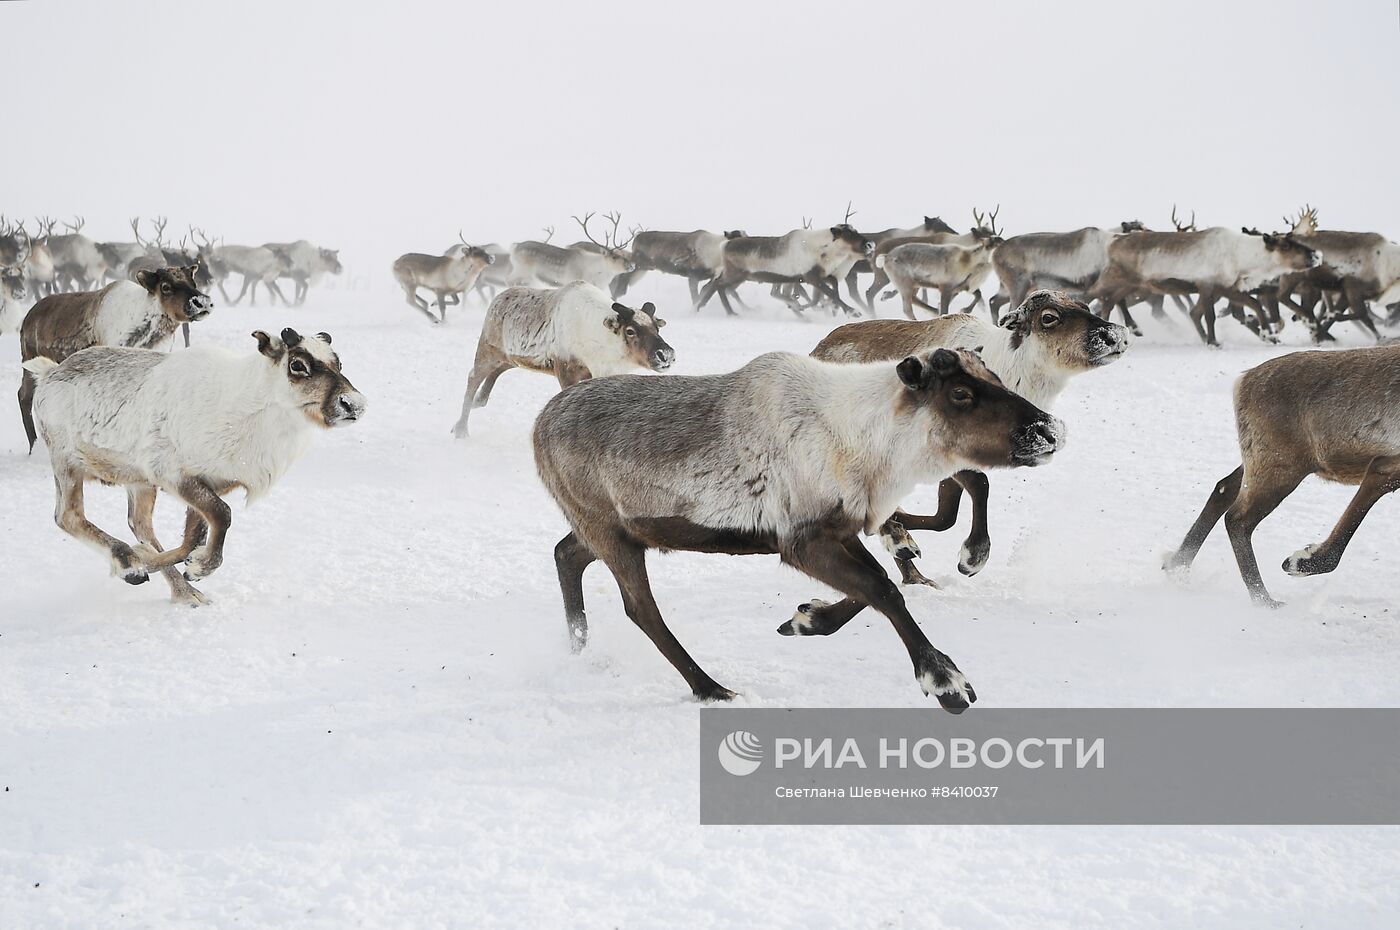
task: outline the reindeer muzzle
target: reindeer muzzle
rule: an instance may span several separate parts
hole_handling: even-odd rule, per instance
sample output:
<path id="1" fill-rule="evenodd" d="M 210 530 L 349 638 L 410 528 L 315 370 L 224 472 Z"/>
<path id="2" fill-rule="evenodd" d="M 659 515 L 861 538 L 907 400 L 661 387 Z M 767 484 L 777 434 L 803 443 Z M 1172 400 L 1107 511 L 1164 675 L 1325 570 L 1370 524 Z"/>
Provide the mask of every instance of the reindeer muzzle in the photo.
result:
<path id="1" fill-rule="evenodd" d="M 191 321 L 196 321 L 207 317 L 212 310 L 214 305 L 212 298 L 204 295 L 197 295 L 190 298 L 186 306 L 186 314 Z"/>
<path id="2" fill-rule="evenodd" d="M 366 398 L 356 390 L 342 393 L 335 398 L 334 413 L 326 418 L 327 425 L 331 427 L 343 426 L 355 422 L 363 416 L 366 406 Z"/>
<path id="3" fill-rule="evenodd" d="M 1013 435 L 1011 461 L 1014 466 L 1033 467 L 1044 464 L 1063 446 L 1065 439 L 1065 426 L 1058 418 L 1047 417 L 1033 422 Z"/>
<path id="4" fill-rule="evenodd" d="M 1127 350 L 1130 343 L 1125 329 L 1117 324 L 1108 324 L 1096 328 L 1089 333 L 1086 342 L 1086 349 L 1090 362 L 1099 366 L 1109 364 L 1122 356 Z"/>
<path id="5" fill-rule="evenodd" d="M 675 349 L 668 347 L 658 348 L 652 353 L 650 363 L 651 369 L 658 372 L 667 370 L 671 367 L 675 359 Z"/>

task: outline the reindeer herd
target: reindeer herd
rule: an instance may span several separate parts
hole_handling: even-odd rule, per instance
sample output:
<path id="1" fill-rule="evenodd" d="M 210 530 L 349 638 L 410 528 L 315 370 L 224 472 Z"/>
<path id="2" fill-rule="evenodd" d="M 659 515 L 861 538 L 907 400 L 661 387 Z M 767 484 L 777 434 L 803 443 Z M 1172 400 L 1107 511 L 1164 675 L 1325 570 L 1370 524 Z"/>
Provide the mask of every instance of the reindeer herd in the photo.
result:
<path id="1" fill-rule="evenodd" d="M 1233 317 L 1263 339 L 1276 339 L 1286 308 L 1321 343 L 1335 323 L 1349 319 L 1378 337 L 1377 305 L 1394 316 L 1400 249 L 1378 234 L 1323 231 L 1307 207 L 1280 233 L 1196 227 L 1173 216 L 1174 231 L 1157 233 L 1134 221 L 1105 229 L 1004 236 L 994 209 L 961 234 L 935 216 L 914 227 L 859 233 L 848 210 L 842 223 L 779 234 L 633 231 L 623 240 L 617 213 L 597 239 L 590 214 L 575 218 L 585 239 L 563 247 L 538 239 L 503 248 L 459 240 L 441 254 L 407 253 L 392 264 L 409 304 L 438 324 L 473 291 L 489 301 L 453 435 L 466 440 L 471 410 L 486 404 L 499 377 L 514 367 L 549 374 L 561 387 L 533 422 L 532 443 L 539 476 L 570 527 L 553 550 L 571 648 L 579 652 L 589 638 L 581 578 L 589 565 L 601 560 L 617 581 L 625 611 L 703 701 L 735 696 L 707 674 L 668 629 L 654 597 L 645 566 L 648 550 L 772 555 L 840 593 L 841 601 L 807 600 L 777 630 L 785 636 L 833 635 L 867 606 L 886 616 L 907 649 L 917 684 L 950 712 L 966 710 L 978 695 L 955 661 L 927 640 L 896 585 L 860 538 L 879 535 L 906 584 L 934 585 L 913 563 L 921 552 L 910 531 L 948 531 L 966 495 L 973 516 L 957 569 L 974 576 L 990 561 L 988 469 L 1044 466 L 1064 447 L 1066 427 L 1048 411 L 1071 378 L 1118 362 L 1138 329 L 1130 310 L 1143 302 L 1160 316 L 1169 297 L 1212 345 L 1217 315 Z M 80 235 L 81 219 L 64 236 L 3 225 L 0 284 L 8 302 L 41 296 L 21 322 L 21 414 L 31 448 L 42 434 L 55 478 L 57 525 L 105 555 L 113 575 L 136 585 L 161 572 L 178 604 L 200 605 L 208 598 L 191 584 L 218 570 L 232 514 L 223 496 L 240 487 L 253 499 L 265 493 L 304 451 L 314 429 L 352 425 L 365 413 L 366 400 L 345 377 L 329 335 L 255 331 L 247 353 L 207 347 L 159 352 L 177 329 L 210 313 L 209 288 L 241 273 L 240 298 L 260 284 L 285 302 L 276 281 L 291 278 L 297 303 L 318 275 L 340 271 L 335 253 L 303 242 L 247 247 L 217 245 L 193 227 L 175 250 L 165 246 L 163 219 L 148 242 L 133 219 L 134 243 L 95 243 Z M 1222 518 L 1244 582 L 1256 603 L 1277 606 L 1263 585 L 1251 540 L 1254 529 L 1308 474 L 1359 487 L 1331 536 L 1288 557 L 1283 570 L 1296 577 L 1332 571 L 1372 505 L 1400 485 L 1400 345 L 1284 355 L 1243 374 L 1234 393 L 1242 465 L 1218 483 L 1166 569 L 1181 575 Z M 729 314 L 745 308 L 738 288 L 756 282 L 800 317 L 820 307 L 855 317 L 871 313 L 881 292 L 900 296 L 906 319 L 852 321 L 831 331 L 806 355 L 772 351 L 726 374 L 664 375 L 677 358 L 655 303 L 625 304 L 627 292 L 649 271 L 686 278 L 694 310 L 716 297 Z M 126 488 L 132 544 L 95 527 L 84 513 L 84 485 L 93 480 Z M 185 504 L 181 545 L 165 551 L 155 537 L 151 510 L 162 490 Z M 938 484 L 938 511 L 921 516 L 900 505 L 919 484 Z M 970 312 L 985 302 L 990 320 Z"/>
<path id="2" fill-rule="evenodd" d="M 414 307 L 441 323 L 446 306 L 475 291 L 487 303 L 503 285 L 556 287 L 581 279 L 620 299 L 650 271 L 685 278 L 697 311 L 716 297 L 730 316 L 746 308 L 737 289 L 745 283 L 768 284 L 770 296 L 800 316 L 818 306 L 853 316 L 877 316 L 878 300 L 899 297 L 905 317 L 913 320 L 917 309 L 944 316 L 964 294 L 968 313 L 985 303 L 995 324 L 1003 307 L 1019 305 L 1033 288 L 1054 288 L 1086 302 L 1104 319 L 1116 311 L 1135 336 L 1143 334 L 1131 311 L 1144 303 L 1159 320 L 1169 297 L 1207 345 L 1217 346 L 1216 318 L 1230 316 L 1263 341 L 1276 342 L 1288 316 L 1303 323 L 1315 344 L 1334 340 L 1330 329 L 1349 320 L 1379 339 L 1378 325 L 1400 324 L 1400 248 L 1379 234 L 1320 230 L 1316 208 L 1303 207 L 1281 232 L 1265 233 L 1256 228 L 1197 228 L 1194 210 L 1186 221 L 1172 208 L 1172 231 L 1153 231 L 1138 221 L 1124 221 L 1108 229 L 1089 227 L 1063 233 L 1038 232 L 1007 237 L 997 224 L 999 210 L 973 212 L 974 225 L 963 234 L 935 216 L 913 227 L 861 232 L 852 226 L 849 206 L 842 222 L 828 228 L 803 227 L 778 236 L 751 236 L 742 230 L 674 232 L 632 229 L 627 239 L 619 238 L 620 214 L 607 214 L 611 227 L 600 242 L 587 227 L 592 214 L 575 218 L 586 238 L 566 246 L 551 245 L 552 226 L 545 239 L 519 242 L 512 246 L 456 244 L 440 257 L 410 252 L 395 263 L 394 274 Z M 435 294 L 440 312 L 435 317 L 415 291 L 420 287 Z M 998 290 L 987 298 L 981 289 L 995 276 Z"/>

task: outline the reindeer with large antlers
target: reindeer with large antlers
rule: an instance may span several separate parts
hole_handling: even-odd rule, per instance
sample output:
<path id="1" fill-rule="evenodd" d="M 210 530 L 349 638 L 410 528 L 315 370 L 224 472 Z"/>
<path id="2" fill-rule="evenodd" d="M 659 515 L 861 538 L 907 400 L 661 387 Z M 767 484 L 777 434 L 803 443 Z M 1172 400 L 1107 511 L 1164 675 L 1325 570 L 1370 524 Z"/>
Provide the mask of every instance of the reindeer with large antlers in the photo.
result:
<path id="1" fill-rule="evenodd" d="M 586 239 L 564 248 L 541 241 L 527 241 L 516 243 L 511 252 L 511 284 L 535 287 L 560 287 L 577 280 L 585 281 L 602 290 L 611 292 L 616 277 L 635 271 L 636 265 L 626 250 L 632 239 L 618 243 L 617 232 L 621 219 L 620 214 L 610 213 L 605 217 L 614 224 L 601 243 L 590 232 L 588 225 L 594 214 L 590 212 L 581 217 L 572 217 L 580 225 Z"/>
<path id="2" fill-rule="evenodd" d="M 1400 247 L 1376 233 L 1345 232 L 1319 229 L 1317 209 L 1306 205 L 1296 219 L 1284 218 L 1291 228 L 1289 236 L 1321 253 L 1323 260 L 1321 265 L 1298 274 L 1284 276 L 1279 282 L 1278 297 L 1307 321 L 1317 342 L 1332 338 L 1327 330 L 1338 321 L 1355 321 L 1374 337 L 1378 338 L 1369 302 L 1388 299 L 1386 294 L 1400 286 Z M 1320 315 L 1315 311 L 1320 301 L 1325 311 Z M 1290 298 L 1296 291 L 1300 302 L 1295 304 Z"/>

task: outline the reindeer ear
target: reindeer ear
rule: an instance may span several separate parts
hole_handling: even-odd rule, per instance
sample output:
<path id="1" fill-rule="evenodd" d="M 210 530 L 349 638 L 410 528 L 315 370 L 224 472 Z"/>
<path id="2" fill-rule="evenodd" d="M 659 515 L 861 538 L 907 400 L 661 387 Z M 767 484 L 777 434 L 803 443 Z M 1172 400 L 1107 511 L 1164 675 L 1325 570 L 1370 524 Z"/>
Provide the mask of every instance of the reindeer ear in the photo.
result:
<path id="1" fill-rule="evenodd" d="M 649 302 L 644 303 L 641 310 L 649 316 L 655 318 L 656 314 L 656 308 L 653 302 Z"/>
<path id="2" fill-rule="evenodd" d="M 196 262 L 190 265 L 185 269 L 192 281 L 200 268 L 199 262 Z"/>
<path id="3" fill-rule="evenodd" d="M 275 360 L 280 358 L 282 354 L 282 347 L 277 343 L 264 331 L 258 330 L 251 334 L 257 342 L 259 352 L 265 356 Z"/>
<path id="4" fill-rule="evenodd" d="M 137 283 L 149 292 L 154 292 L 158 284 L 158 276 L 156 272 L 144 269 L 137 272 L 135 279 Z"/>
<path id="5" fill-rule="evenodd" d="M 283 329 L 280 335 L 283 343 L 289 348 L 297 346 L 303 341 L 303 337 L 290 327 Z"/>
<path id="6" fill-rule="evenodd" d="M 926 386 L 929 374 L 923 362 L 918 357 L 910 356 L 901 361 L 896 367 L 897 372 L 903 384 L 910 390 L 919 390 Z"/>
<path id="7" fill-rule="evenodd" d="M 662 318 L 654 318 L 654 323 L 657 329 L 663 328 L 666 324 L 666 320 Z"/>
<path id="8" fill-rule="evenodd" d="M 616 316 L 609 316 L 605 322 L 607 326 L 610 330 L 616 331 L 626 324 L 631 323 L 635 315 L 635 311 L 615 301 L 611 306 Z"/>
<path id="9" fill-rule="evenodd" d="M 327 332 L 317 332 L 316 337 L 328 345 L 332 343 L 332 337 Z"/>
<path id="10" fill-rule="evenodd" d="M 934 351 L 929 357 L 927 368 L 933 378 L 947 378 L 961 369 L 961 362 L 956 352 L 944 348 Z"/>

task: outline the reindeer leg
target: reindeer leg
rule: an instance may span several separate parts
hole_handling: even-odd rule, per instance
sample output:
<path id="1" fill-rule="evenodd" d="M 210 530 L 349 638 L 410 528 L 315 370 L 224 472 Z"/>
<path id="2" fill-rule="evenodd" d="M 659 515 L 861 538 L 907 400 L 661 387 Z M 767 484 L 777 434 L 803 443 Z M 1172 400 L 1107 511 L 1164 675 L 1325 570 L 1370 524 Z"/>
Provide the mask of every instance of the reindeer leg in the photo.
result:
<path id="1" fill-rule="evenodd" d="M 153 513 L 158 490 L 150 485 L 127 486 L 128 500 L 128 524 L 136 539 L 157 553 L 163 549 L 156 536 L 153 524 Z M 179 571 L 170 566 L 159 570 L 170 587 L 172 602 L 195 607 L 209 603 L 209 599 L 186 581 Z"/>
<path id="2" fill-rule="evenodd" d="M 459 439 L 467 438 L 470 414 L 474 406 L 484 406 L 489 397 L 490 389 L 500 374 L 514 366 L 500 349 L 483 339 L 479 341 L 476 355 L 464 395 L 460 417 L 453 428 L 453 435 Z M 485 385 L 484 393 L 478 401 L 478 394 Z"/>
<path id="3" fill-rule="evenodd" d="M 1201 513 L 1187 533 L 1179 548 L 1167 556 L 1163 563 L 1163 569 L 1169 573 L 1183 575 L 1190 567 L 1204 542 L 1214 527 L 1236 500 L 1243 484 L 1244 466 L 1242 465 L 1216 484 Z"/>
<path id="4" fill-rule="evenodd" d="M 850 597 L 846 597 L 839 601 L 831 603 L 815 598 L 810 602 L 799 605 L 793 617 L 779 626 L 776 632 L 785 636 L 827 636 L 838 631 L 865 608 L 867 604 Z M 884 569 L 865 547 L 853 536 L 842 543 L 851 556 L 884 575 Z"/>
<path id="5" fill-rule="evenodd" d="M 1381 338 L 1372 318 L 1369 303 L 1358 283 L 1350 278 L 1344 280 L 1344 294 L 1353 312 L 1353 319 L 1378 342 Z"/>
<path id="6" fill-rule="evenodd" d="M 687 276 L 687 282 L 690 294 L 692 307 L 698 307 L 699 301 L 699 288 L 698 283 L 701 279 L 694 276 Z"/>
<path id="7" fill-rule="evenodd" d="M 1256 605 L 1277 607 L 1282 605 L 1270 596 L 1262 580 L 1252 545 L 1252 535 L 1255 529 L 1301 482 L 1307 473 L 1268 470 L 1246 466 L 1246 473 L 1240 493 L 1225 514 L 1226 527 L 1243 580 Z"/>
<path id="8" fill-rule="evenodd" d="M 184 346 L 186 348 L 190 347 L 189 323 L 187 322 L 181 324 L 181 329 Z"/>
<path id="9" fill-rule="evenodd" d="M 698 700 L 707 702 L 729 700 L 736 696 L 734 692 L 719 685 L 694 660 L 667 627 L 653 596 L 645 564 L 645 548 L 618 531 L 610 538 L 606 538 L 607 546 L 600 551 L 594 547 L 596 556 L 605 563 L 617 581 L 627 614 L 682 676 Z"/>
<path id="10" fill-rule="evenodd" d="M 554 551 L 556 566 L 564 603 L 571 651 L 576 654 L 582 651 L 587 642 L 588 631 L 582 582 L 584 572 L 598 557 L 582 543 L 574 533 L 570 533 L 557 544 Z"/>
<path id="11" fill-rule="evenodd" d="M 34 375 L 26 369 L 22 371 L 21 385 L 18 392 L 18 403 L 24 428 L 28 442 L 28 451 L 31 455 L 37 439 L 36 429 L 32 413 L 33 398 L 37 385 L 37 381 Z"/>
<path id="12" fill-rule="evenodd" d="M 84 474 L 55 461 L 55 480 L 57 495 L 55 518 L 57 525 L 70 535 L 106 555 L 110 561 L 111 572 L 129 584 L 141 584 L 148 580 L 148 572 L 143 560 L 130 546 L 98 528 L 86 519 L 84 511 Z"/>
<path id="13" fill-rule="evenodd" d="M 1290 576 L 1307 576 L 1331 572 L 1337 567 L 1348 544 L 1372 507 L 1384 496 L 1400 488 L 1400 456 L 1376 457 L 1370 464 L 1354 497 L 1329 536 L 1321 543 L 1307 546 L 1284 561 L 1283 568 Z"/>
<path id="14" fill-rule="evenodd" d="M 910 614 L 898 589 L 879 566 L 853 556 L 845 541 L 819 533 L 802 535 L 786 544 L 781 555 L 784 562 L 835 588 L 849 597 L 875 608 L 889 619 L 908 650 L 916 679 L 925 693 L 936 697 L 945 710 L 958 714 L 976 701 L 976 693 L 958 669 L 952 659 L 932 646 Z"/>

